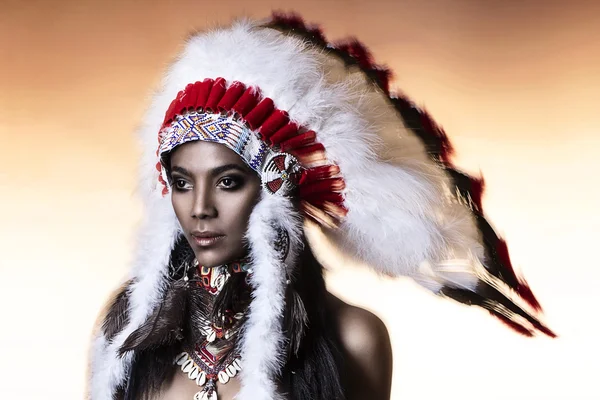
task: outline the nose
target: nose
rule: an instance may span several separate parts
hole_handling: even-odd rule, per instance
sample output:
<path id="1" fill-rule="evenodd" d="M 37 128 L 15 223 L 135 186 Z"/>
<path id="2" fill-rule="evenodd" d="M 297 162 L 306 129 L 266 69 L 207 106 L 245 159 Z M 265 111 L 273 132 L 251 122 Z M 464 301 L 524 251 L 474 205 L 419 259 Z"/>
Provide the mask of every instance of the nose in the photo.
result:
<path id="1" fill-rule="evenodd" d="M 192 218 L 203 219 L 211 218 L 215 218 L 218 214 L 217 208 L 214 200 L 213 195 L 209 188 L 202 188 L 195 191 L 194 201 L 192 209 Z"/>

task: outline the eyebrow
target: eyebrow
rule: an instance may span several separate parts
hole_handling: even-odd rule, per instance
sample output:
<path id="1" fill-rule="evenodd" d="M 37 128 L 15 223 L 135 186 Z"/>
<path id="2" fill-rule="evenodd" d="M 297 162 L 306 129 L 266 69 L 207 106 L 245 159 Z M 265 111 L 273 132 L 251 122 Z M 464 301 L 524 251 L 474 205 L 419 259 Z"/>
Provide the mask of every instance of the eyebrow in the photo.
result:
<path id="1" fill-rule="evenodd" d="M 243 173 L 248 173 L 247 169 L 237 164 L 227 164 L 214 168 L 210 170 L 210 175 L 215 176 L 227 171 L 232 170 L 236 170 Z M 184 175 L 192 177 L 194 175 L 188 170 L 182 167 L 178 166 L 174 166 L 171 172 L 177 172 Z"/>

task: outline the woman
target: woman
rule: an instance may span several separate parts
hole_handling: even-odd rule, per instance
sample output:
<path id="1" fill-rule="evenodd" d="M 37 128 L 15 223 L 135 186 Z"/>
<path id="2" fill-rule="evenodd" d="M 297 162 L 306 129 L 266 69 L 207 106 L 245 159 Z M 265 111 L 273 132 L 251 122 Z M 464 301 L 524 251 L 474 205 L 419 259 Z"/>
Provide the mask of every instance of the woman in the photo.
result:
<path id="1" fill-rule="evenodd" d="M 269 23 L 239 22 L 230 27 L 192 36 L 170 70 L 154 100 L 141 131 L 145 148 L 143 165 L 145 211 L 137 257 L 130 280 L 114 299 L 94 344 L 91 386 L 91 399 L 217 399 L 350 399 L 389 399 L 391 376 L 391 350 L 385 326 L 374 315 L 341 302 L 326 291 L 321 268 L 304 236 L 305 225 L 321 228 L 329 241 L 357 259 L 390 276 L 408 275 L 434 293 L 483 307 L 517 331 L 530 336 L 537 331 L 554 336 L 538 319 L 540 307 L 528 286 L 512 270 L 506 246 L 486 221 L 481 210 L 481 181 L 458 172 L 449 161 L 451 148 L 443 132 L 421 111 L 404 98 L 389 97 L 387 71 L 373 63 L 365 49 L 354 41 L 332 47 L 318 30 L 308 28 L 297 18 L 274 17 Z"/>

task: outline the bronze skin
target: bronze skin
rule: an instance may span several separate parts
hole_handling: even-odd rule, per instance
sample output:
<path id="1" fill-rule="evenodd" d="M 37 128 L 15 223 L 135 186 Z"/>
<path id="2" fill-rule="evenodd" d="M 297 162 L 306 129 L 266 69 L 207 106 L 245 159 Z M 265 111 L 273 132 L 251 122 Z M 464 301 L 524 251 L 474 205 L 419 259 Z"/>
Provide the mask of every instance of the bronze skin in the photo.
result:
<path id="1" fill-rule="evenodd" d="M 245 256 L 247 252 L 244 237 L 247 229 L 249 217 L 259 199 L 261 186 L 258 174 L 249 168 L 238 154 L 221 144 L 198 141 L 183 144 L 174 149 L 170 157 L 170 174 L 172 185 L 172 204 L 185 236 L 194 252 L 200 265 L 212 267 L 228 263 Z"/>

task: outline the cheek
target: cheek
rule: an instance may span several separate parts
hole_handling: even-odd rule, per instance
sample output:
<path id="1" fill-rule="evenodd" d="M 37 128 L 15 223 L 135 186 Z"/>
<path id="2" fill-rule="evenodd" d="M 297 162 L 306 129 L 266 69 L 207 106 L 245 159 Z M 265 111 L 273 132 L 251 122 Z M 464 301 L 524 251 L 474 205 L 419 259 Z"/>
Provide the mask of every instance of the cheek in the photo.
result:
<path id="1" fill-rule="evenodd" d="M 231 200 L 223 203 L 228 205 L 226 210 L 228 223 L 229 227 L 236 230 L 239 236 L 243 236 L 247 229 L 249 218 L 257 202 L 257 198 L 258 190 L 253 190 L 242 194 L 233 201 Z"/>
<path id="2" fill-rule="evenodd" d="M 182 196 L 175 194 L 172 195 L 172 201 L 171 199 L 172 206 L 177 218 L 182 226 L 183 226 L 185 222 L 184 220 L 185 212 L 187 205 L 184 198 L 182 198 Z"/>

